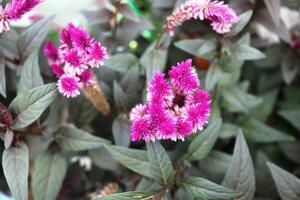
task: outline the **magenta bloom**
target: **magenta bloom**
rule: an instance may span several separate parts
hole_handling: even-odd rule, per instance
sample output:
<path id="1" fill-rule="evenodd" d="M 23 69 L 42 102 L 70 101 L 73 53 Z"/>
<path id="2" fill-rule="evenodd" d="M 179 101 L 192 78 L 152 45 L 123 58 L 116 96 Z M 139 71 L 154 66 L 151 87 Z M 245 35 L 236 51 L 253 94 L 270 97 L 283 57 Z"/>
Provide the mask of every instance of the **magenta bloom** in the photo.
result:
<path id="1" fill-rule="evenodd" d="M 58 78 L 65 77 L 69 78 L 64 82 L 70 83 L 72 79 L 76 80 L 77 84 L 67 84 L 65 88 L 63 82 L 60 78 L 58 86 L 60 93 L 68 97 L 76 97 L 79 93 L 79 88 L 85 84 L 89 84 L 94 82 L 94 78 L 92 70 L 94 68 L 99 68 L 107 57 L 107 53 L 106 48 L 93 38 L 84 30 L 71 24 L 69 24 L 67 28 L 63 29 L 60 34 L 60 44 L 57 48 L 51 40 L 47 42 L 44 47 L 44 53 L 47 58 L 53 72 Z M 78 88 L 76 90 L 72 87 L 67 87 L 70 85 L 78 85 Z M 74 90 L 74 93 L 70 92 Z"/>
<path id="2" fill-rule="evenodd" d="M 8 3 L 4 9 L 0 8 L 0 33 L 2 33 L 4 31 L 9 31 L 10 29 L 10 23 L 12 20 L 15 21 L 21 19 L 22 16 L 33 9 L 36 6 L 43 1 L 41 0 L 14 0 L 10 3 Z"/>
<path id="3" fill-rule="evenodd" d="M 80 94 L 79 87 L 79 79 L 76 77 L 68 76 L 64 75 L 59 79 L 58 84 L 58 89 L 60 93 L 67 97 L 75 97 L 79 95 Z"/>
<path id="4" fill-rule="evenodd" d="M 222 34 L 226 33 L 230 31 L 232 26 L 237 23 L 239 19 L 234 10 L 225 5 L 223 1 L 199 0 L 189 0 L 183 4 L 178 8 L 169 16 L 167 18 L 167 27 L 171 35 L 174 35 L 176 27 L 182 25 L 184 22 L 192 19 L 207 20 L 211 21 L 211 25 L 216 32 Z"/>
<path id="5" fill-rule="evenodd" d="M 144 140 L 147 141 L 153 141 L 162 139 L 181 140 L 195 132 L 203 129 L 207 122 L 210 114 L 210 106 L 211 102 L 209 94 L 206 91 L 199 89 L 200 83 L 194 68 L 193 69 L 191 59 L 189 59 L 180 63 L 169 71 L 170 83 L 166 80 L 163 73 L 159 72 L 154 76 L 148 87 L 147 102 L 143 105 L 140 104 L 133 108 L 130 114 L 130 119 L 132 120 L 131 133 L 131 137 L 132 141 Z"/>

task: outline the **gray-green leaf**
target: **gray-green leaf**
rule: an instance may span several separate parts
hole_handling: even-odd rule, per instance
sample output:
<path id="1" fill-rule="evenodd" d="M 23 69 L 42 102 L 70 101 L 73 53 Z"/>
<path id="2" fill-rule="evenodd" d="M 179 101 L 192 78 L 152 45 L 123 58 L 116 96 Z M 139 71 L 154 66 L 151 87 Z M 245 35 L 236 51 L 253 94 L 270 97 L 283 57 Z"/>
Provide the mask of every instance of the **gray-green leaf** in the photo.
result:
<path id="1" fill-rule="evenodd" d="M 125 115 L 120 115 L 113 121 L 112 130 L 112 131 L 115 143 L 119 146 L 123 146 L 128 147 L 130 143 L 130 122 L 126 117 Z"/>
<path id="2" fill-rule="evenodd" d="M 162 146 L 159 142 L 148 142 L 146 143 L 148 154 L 148 159 L 150 163 L 150 171 L 154 180 L 158 183 L 165 186 L 171 183 L 173 179 L 174 174 L 174 170 L 171 162 L 168 155 Z"/>
<path id="3" fill-rule="evenodd" d="M 239 60 L 258 60 L 264 58 L 265 58 L 265 56 L 262 52 L 257 49 L 247 45 L 243 44 L 235 47 L 234 52 L 234 56 Z"/>
<path id="4" fill-rule="evenodd" d="M 213 200 L 230 199 L 240 196 L 238 195 L 240 194 L 230 189 L 212 182 L 203 178 L 193 177 L 189 177 L 179 183 L 179 186 L 189 193 L 193 195 L 194 198 L 199 199 Z"/>
<path id="5" fill-rule="evenodd" d="M 142 150 L 136 150 L 123 147 L 115 146 L 106 146 L 106 147 L 111 154 L 112 154 L 113 158 L 119 162 L 127 168 L 141 175 L 148 177 L 148 178 L 152 178 L 152 175 L 150 171 L 150 165 L 148 161 L 147 152 Z"/>
<path id="6" fill-rule="evenodd" d="M 213 147 L 219 136 L 220 131 L 222 123 L 222 119 L 218 119 L 218 120 L 213 122 L 209 124 L 207 128 L 202 132 L 197 133 L 197 135 L 189 146 L 187 154 L 185 156 L 186 159 L 191 160 L 200 160 L 206 157 L 211 151 Z"/>
<path id="7" fill-rule="evenodd" d="M 196 39 L 189 39 L 187 40 L 182 40 L 178 42 L 175 43 L 175 46 L 180 49 L 186 52 L 192 54 L 190 55 L 205 57 L 215 50 L 217 48 L 216 41 L 212 40 Z"/>
<path id="8" fill-rule="evenodd" d="M 26 58 L 31 52 L 36 50 L 39 49 L 45 38 L 51 26 L 53 19 L 54 21 L 54 16 L 51 16 L 47 18 L 44 18 L 35 23 L 31 26 L 26 29 L 20 36 L 18 40 L 18 45 L 19 49 L 22 54 L 22 58 Z"/>
<path id="9" fill-rule="evenodd" d="M 41 76 L 39 67 L 38 58 L 38 52 L 37 50 L 33 52 L 32 52 L 28 58 L 25 62 L 21 72 L 20 80 L 18 84 L 18 93 L 25 92 L 36 87 L 44 85 L 43 84 L 43 80 Z"/>
<path id="10" fill-rule="evenodd" d="M 242 200 L 248 200 L 253 199 L 255 192 L 255 177 L 253 165 L 250 153 L 247 144 L 243 135 L 241 131 L 237 137 L 232 158 L 231 163 L 224 178 L 222 185 L 226 187 L 230 188 L 241 193 L 241 194 L 242 195 L 235 199 Z"/>
<path id="11" fill-rule="evenodd" d="M 34 199 L 45 200 L 52 200 L 56 199 L 63 182 L 65 176 L 67 171 L 67 162 L 59 153 L 55 153 L 45 152 L 36 158 L 32 174 L 32 187 Z"/>
<path id="12" fill-rule="evenodd" d="M 13 195 L 16 200 L 27 200 L 28 198 L 28 184 L 29 162 L 29 157 L 27 145 L 23 142 L 21 142 L 18 146 L 14 147 L 13 146 L 8 149 L 4 150 L 2 159 L 3 171 L 10 189 Z"/>
<path id="13" fill-rule="evenodd" d="M 25 93 L 19 94 L 12 102 L 9 107 L 12 112 L 15 113 L 15 117 L 14 122 L 12 128 L 17 129 L 21 129 L 26 127 L 38 119 L 45 110 L 53 101 L 57 95 L 56 84 L 52 83 L 50 84 L 49 84 L 32 89 Z"/>
<path id="14" fill-rule="evenodd" d="M 99 137 L 94 136 L 89 133 L 77 128 L 69 126 L 68 126 L 60 128 L 54 135 L 54 138 L 58 143 L 63 150 L 68 151 L 81 151 L 90 149 L 99 148 L 106 144 L 109 144 L 109 141 L 106 140 Z"/>
<path id="15" fill-rule="evenodd" d="M 300 198 L 300 180 L 295 176 L 284 170 L 272 163 L 268 162 L 267 164 L 271 172 L 272 176 L 274 180 L 278 191 L 282 200 L 299 200 Z"/>
<path id="16" fill-rule="evenodd" d="M 130 192 L 118 193 L 101 197 L 97 197 L 94 199 L 92 200 L 151 200 L 153 197 L 153 195 L 149 194 L 149 193 L 133 191 L 134 192 Z"/>
<path id="17" fill-rule="evenodd" d="M 6 98 L 6 83 L 5 68 L 5 59 L 3 55 L 4 54 L 0 54 L 0 94 L 2 94 L 2 96 Z"/>
<path id="18" fill-rule="evenodd" d="M 248 23 L 252 16 L 253 12 L 252 10 L 249 10 L 245 12 L 240 15 L 239 16 L 239 22 L 234 26 L 233 27 L 229 33 L 227 35 L 231 37 L 236 35 L 241 31 L 244 29 L 244 28 Z"/>

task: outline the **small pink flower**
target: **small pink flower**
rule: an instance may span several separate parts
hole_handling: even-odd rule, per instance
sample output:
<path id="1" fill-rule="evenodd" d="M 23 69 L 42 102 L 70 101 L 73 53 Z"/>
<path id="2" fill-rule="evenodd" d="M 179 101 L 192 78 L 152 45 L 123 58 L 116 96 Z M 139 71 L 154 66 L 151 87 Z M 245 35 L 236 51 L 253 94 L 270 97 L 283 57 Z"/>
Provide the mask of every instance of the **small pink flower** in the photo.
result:
<path id="1" fill-rule="evenodd" d="M 85 84 L 90 82 L 95 80 L 93 80 L 93 75 L 91 70 L 90 69 L 86 69 L 88 70 L 85 70 L 79 75 L 80 81 L 81 82 Z"/>
<path id="2" fill-rule="evenodd" d="M 49 40 L 49 41 L 46 42 L 44 48 L 44 55 L 48 58 L 51 63 L 56 63 L 58 61 L 59 57 L 58 53 L 58 49 L 53 42 Z"/>
<path id="3" fill-rule="evenodd" d="M 58 89 L 61 94 L 69 98 L 70 97 L 75 97 L 79 95 L 80 94 L 79 87 L 79 79 L 76 77 L 68 76 L 64 75 L 59 79 L 58 84 Z"/>
<path id="4" fill-rule="evenodd" d="M 197 130 L 202 130 L 207 123 L 210 112 L 210 107 L 211 101 L 209 95 L 206 91 L 198 89 L 200 84 L 195 70 L 192 66 L 191 60 L 186 60 L 173 67 L 169 72 L 170 79 L 170 83 L 164 78 L 164 74 L 160 72 L 156 73 L 148 87 L 147 102 L 143 105 L 140 104 L 133 108 L 130 114 L 130 118 L 133 122 L 131 129 L 133 134 L 131 136 L 133 141 L 142 140 L 148 141 L 151 140 L 153 141 L 162 139 L 183 140 Z"/>
<path id="5" fill-rule="evenodd" d="M 51 67 L 52 72 L 59 78 L 60 77 L 64 74 L 64 71 L 62 67 L 57 64 L 52 64 Z"/>
<path id="6" fill-rule="evenodd" d="M 230 31 L 232 26 L 237 23 L 239 19 L 234 10 L 225 5 L 223 1 L 198 0 L 188 0 L 188 1 L 179 6 L 179 8 L 175 9 L 171 15 L 167 17 L 167 28 L 169 29 L 170 35 L 174 35 L 175 31 L 175 28 L 183 24 L 184 22 L 192 19 L 207 20 L 211 21 L 213 29 L 218 33 L 222 34 L 226 33 Z"/>
<path id="7" fill-rule="evenodd" d="M 107 54 L 106 47 L 104 47 L 98 42 L 94 42 L 91 46 L 88 57 L 89 57 L 89 63 L 92 68 L 98 68 L 104 64 L 104 60 L 108 57 Z"/>
<path id="8" fill-rule="evenodd" d="M 80 28 L 73 26 L 75 25 L 70 25 L 69 31 L 73 45 L 76 47 L 83 49 L 89 47 L 91 44 L 91 36 L 84 30 Z"/>
<path id="9" fill-rule="evenodd" d="M 10 21 L 15 21 L 21 19 L 22 16 L 33 9 L 36 6 L 42 2 L 42 0 L 12 0 L 12 2 L 8 3 L 5 7 L 4 9 L 0 8 L 0 33 L 2 33 L 4 31 L 9 31 L 10 29 Z"/>

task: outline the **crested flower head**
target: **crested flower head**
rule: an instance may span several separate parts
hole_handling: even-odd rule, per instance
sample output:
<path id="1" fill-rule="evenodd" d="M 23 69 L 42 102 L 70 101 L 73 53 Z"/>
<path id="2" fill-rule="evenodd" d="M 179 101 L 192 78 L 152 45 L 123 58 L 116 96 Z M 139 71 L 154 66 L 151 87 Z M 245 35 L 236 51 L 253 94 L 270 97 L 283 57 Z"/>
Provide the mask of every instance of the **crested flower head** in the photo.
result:
<path id="1" fill-rule="evenodd" d="M 205 20 L 209 20 L 214 30 L 218 33 L 222 34 L 226 33 L 230 31 L 232 26 L 237 23 L 239 19 L 234 10 L 230 8 L 222 1 L 198 0 L 188 0 L 188 1 L 179 6 L 179 8 L 175 9 L 171 15 L 167 17 L 167 27 L 171 35 L 174 35 L 176 27 L 182 25 L 186 21 L 193 19 L 198 19 L 202 21 Z"/>
<path id="2" fill-rule="evenodd" d="M 200 84 L 196 73 L 192 65 L 191 60 L 186 60 L 172 67 L 173 68 L 169 71 L 170 83 L 165 79 L 164 74 L 160 72 L 156 73 L 149 85 L 147 92 L 147 102 L 143 105 L 140 104 L 133 108 L 130 114 L 130 119 L 133 121 L 131 129 L 131 135 L 132 141 L 143 140 L 147 141 L 151 140 L 153 141 L 162 139 L 181 140 L 195 132 L 203 129 L 207 122 L 210 114 L 210 96 L 206 91 L 199 89 Z"/>
<path id="3" fill-rule="evenodd" d="M 79 93 L 79 89 L 83 86 L 89 84 L 94 83 L 95 80 L 92 69 L 97 68 L 102 65 L 107 56 L 106 48 L 89 35 L 89 33 L 81 28 L 77 27 L 73 24 L 69 24 L 67 28 L 63 29 L 60 34 L 60 43 L 58 48 L 53 42 L 49 41 L 45 44 L 44 53 L 47 58 L 53 72 L 59 79 L 58 88 L 60 93 L 68 97 L 76 97 Z"/>
<path id="4" fill-rule="evenodd" d="M 22 16 L 33 9 L 36 6 L 42 2 L 42 0 L 12 0 L 12 2 L 8 3 L 3 10 L 2 6 L 0 9 L 0 33 L 4 31 L 8 31 L 10 28 L 10 21 L 15 21 L 21 19 Z"/>

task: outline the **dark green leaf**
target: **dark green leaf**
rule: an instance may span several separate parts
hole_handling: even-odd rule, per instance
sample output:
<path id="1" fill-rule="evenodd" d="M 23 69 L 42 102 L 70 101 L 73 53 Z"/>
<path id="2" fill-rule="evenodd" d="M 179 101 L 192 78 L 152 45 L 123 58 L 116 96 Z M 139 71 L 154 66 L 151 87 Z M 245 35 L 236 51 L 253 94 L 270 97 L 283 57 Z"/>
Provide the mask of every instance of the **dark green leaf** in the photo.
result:
<path id="1" fill-rule="evenodd" d="M 161 190 L 163 188 L 158 184 L 154 181 L 154 180 L 146 178 L 143 178 L 138 184 L 136 188 L 137 191 L 153 192 L 157 192 Z"/>
<path id="2" fill-rule="evenodd" d="M 118 173 L 119 169 L 118 163 L 113 159 L 112 160 L 112 156 L 110 153 L 105 147 L 100 147 L 102 148 L 94 149 L 89 151 L 89 156 L 90 156 L 93 163 L 94 164 L 100 168 L 103 169 L 111 171 L 116 172 Z"/>
<path id="3" fill-rule="evenodd" d="M 200 160 L 206 157 L 211 151 L 213 147 L 219 136 L 220 131 L 222 123 L 221 119 L 218 120 L 209 124 L 207 128 L 202 132 L 199 132 L 195 139 L 192 142 L 189 146 L 187 154 L 185 156 L 186 159 L 191 160 Z"/>
<path id="4" fill-rule="evenodd" d="M 149 178 L 153 178 L 152 177 L 150 170 L 150 165 L 148 161 L 147 153 L 146 151 L 130 149 L 129 148 L 114 146 L 106 146 L 110 153 L 112 154 L 113 158 L 119 162 L 127 168 L 141 175 L 145 176 Z"/>
<path id="5" fill-rule="evenodd" d="M 24 31 L 23 31 L 18 40 L 18 45 L 19 49 L 22 54 L 22 58 L 25 58 L 30 55 L 30 53 L 40 48 L 51 26 L 53 19 L 54 21 L 54 16 L 51 16 L 47 18 L 44 18 L 35 23 L 29 27 Z"/>
<path id="6" fill-rule="evenodd" d="M 114 101 L 116 105 L 119 109 L 126 109 L 127 107 L 127 101 L 128 103 L 127 97 L 125 93 L 118 82 L 116 81 L 114 81 L 113 84 L 113 91 Z"/>
<path id="7" fill-rule="evenodd" d="M 231 123 L 225 122 L 224 124 L 223 122 L 220 132 L 220 138 L 225 139 L 227 139 L 237 135 L 239 131 L 239 127 L 236 125 Z"/>
<path id="8" fill-rule="evenodd" d="M 119 146 L 123 146 L 128 147 L 130 143 L 130 121 L 123 115 L 119 115 L 114 121 L 112 127 L 112 131 L 115 143 Z"/>
<path id="9" fill-rule="evenodd" d="M 148 159 L 150 163 L 150 171 L 154 180 L 158 183 L 165 186 L 169 184 L 173 181 L 174 172 L 172 164 L 167 153 L 159 142 L 148 142 L 146 143 L 148 155 Z"/>
<path id="10" fill-rule="evenodd" d="M 54 153 L 46 152 L 41 154 L 36 158 L 32 174 L 32 187 L 34 199 L 45 200 L 52 200 L 56 199 L 63 182 L 65 176 L 67 171 L 67 161 L 58 153 Z"/>
<path id="11" fill-rule="evenodd" d="M 3 55 L 1 53 L 0 56 L 0 94 L 4 97 L 6 98 L 6 83 L 5 68 L 5 59 Z"/>
<path id="12" fill-rule="evenodd" d="M 299 130 L 300 130 L 300 126 L 299 122 L 300 116 L 300 109 L 286 109 L 288 110 L 283 110 L 279 111 L 279 115 L 289 122 L 291 124 L 296 128 Z"/>
<path id="13" fill-rule="evenodd" d="M 127 72 L 129 68 L 135 65 L 138 61 L 138 60 L 135 55 L 127 53 L 123 53 L 125 54 L 118 54 L 111 57 L 105 61 L 104 66 L 109 68 L 110 69 L 115 70 L 115 71 L 123 73 Z"/>
<path id="14" fill-rule="evenodd" d="M 79 151 L 91 149 L 98 148 L 102 147 L 104 145 L 109 143 L 110 142 L 106 140 L 99 137 L 94 136 L 80 129 L 78 129 L 74 127 L 69 126 L 67 127 L 63 127 L 58 130 L 54 135 L 54 138 L 58 143 L 63 150 L 68 151 Z"/>
<path id="15" fill-rule="evenodd" d="M 103 197 L 98 197 L 92 200 L 149 200 L 153 199 L 153 195 L 149 194 L 150 193 L 141 192 L 133 191 L 135 192 L 130 192 L 118 193 L 110 195 L 107 195 Z"/>
<path id="16" fill-rule="evenodd" d="M 239 32 L 243 30 L 246 25 L 247 25 L 250 20 L 252 16 L 253 12 L 252 10 L 249 10 L 245 12 L 240 15 L 239 16 L 239 22 L 235 25 L 233 27 L 229 33 L 227 34 L 229 37 L 237 35 Z"/>
<path id="17" fill-rule="evenodd" d="M 271 172 L 272 176 L 274 180 L 278 191 L 282 200 L 299 200 L 300 196 L 300 181 L 297 177 L 282 169 L 274 164 L 269 162 L 267 164 Z"/>
<path id="18" fill-rule="evenodd" d="M 4 150 L 2 159 L 3 171 L 12 194 L 16 200 L 27 200 L 28 194 L 28 185 L 29 163 L 29 157 L 27 145 L 25 143 L 21 142 L 18 146 L 14 147 L 13 146 L 8 149 Z"/>
<path id="19" fill-rule="evenodd" d="M 57 93 L 56 84 L 52 83 L 46 85 L 35 88 L 28 91 L 29 92 L 19 94 L 12 102 L 9 107 L 12 112 L 15 113 L 15 117 L 14 122 L 12 127 L 15 129 L 21 129 L 26 127 L 39 118 L 41 115 L 46 109 L 53 101 L 57 95 Z"/>
<path id="20" fill-rule="evenodd" d="M 222 74 L 222 69 L 221 71 L 220 66 L 216 65 L 211 65 L 208 70 L 207 73 L 205 80 L 205 86 L 206 90 L 211 91 L 214 89 Z"/>
<path id="21" fill-rule="evenodd" d="M 43 80 L 40 74 L 40 72 L 38 60 L 38 52 L 37 50 L 30 54 L 30 55 L 28 58 L 25 62 L 21 72 L 20 80 L 18 86 L 18 93 L 25 92 L 36 87 L 42 86 L 43 84 Z"/>
<path id="22" fill-rule="evenodd" d="M 231 163 L 227 171 L 222 184 L 226 187 L 231 188 L 236 191 L 241 193 L 242 195 L 235 199 L 242 200 L 249 200 L 254 198 L 255 190 L 255 177 L 252 160 L 249 151 L 247 144 L 243 135 L 241 131 L 237 137 L 232 158 Z"/>
<path id="23" fill-rule="evenodd" d="M 260 59 L 265 58 L 265 56 L 262 52 L 257 49 L 247 45 L 242 44 L 235 47 L 234 52 L 234 56 L 239 60 L 256 60 Z"/>
<path id="24" fill-rule="evenodd" d="M 196 177 L 189 177 L 179 183 L 179 186 L 189 193 L 193 195 L 194 198 L 199 199 L 216 200 L 227 199 L 231 199 L 239 196 L 239 193 L 236 192 L 223 186 L 217 184 L 205 179 Z"/>
<path id="25" fill-rule="evenodd" d="M 293 137 L 288 135 L 285 133 L 271 127 L 253 118 L 248 118 L 248 119 L 244 121 L 241 123 L 241 127 L 245 133 L 246 138 L 253 142 L 265 143 L 280 142 L 289 141 L 293 141 L 294 139 Z"/>
<path id="26" fill-rule="evenodd" d="M 217 42 L 213 40 L 195 39 L 190 39 L 186 40 L 182 40 L 178 42 L 175 43 L 175 46 L 180 49 L 195 56 L 197 56 L 206 57 L 207 55 L 215 50 L 217 46 L 216 43 Z"/>

